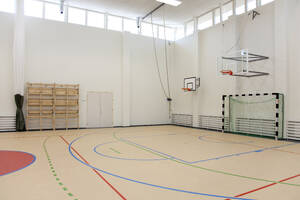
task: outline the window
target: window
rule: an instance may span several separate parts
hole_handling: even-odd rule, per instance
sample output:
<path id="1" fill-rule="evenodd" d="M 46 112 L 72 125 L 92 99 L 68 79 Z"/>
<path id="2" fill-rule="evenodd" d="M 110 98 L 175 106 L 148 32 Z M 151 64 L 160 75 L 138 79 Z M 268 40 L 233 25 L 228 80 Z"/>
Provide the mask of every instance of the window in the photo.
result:
<path id="1" fill-rule="evenodd" d="M 104 14 L 93 12 L 88 11 L 87 16 L 87 25 L 93 27 L 104 28 Z"/>
<path id="2" fill-rule="evenodd" d="M 229 19 L 229 17 L 233 15 L 233 2 L 230 2 L 222 6 L 222 17 L 223 21 L 225 21 Z"/>
<path id="3" fill-rule="evenodd" d="M 24 3 L 24 14 L 28 16 L 36 17 L 41 18 L 43 17 L 43 2 L 32 0 L 25 0 Z"/>
<path id="4" fill-rule="evenodd" d="M 165 39 L 170 41 L 174 41 L 175 37 L 175 29 L 168 27 L 159 26 L 159 38 L 163 40 Z"/>
<path id="5" fill-rule="evenodd" d="M 265 5 L 274 1 L 275 0 L 261 0 L 261 5 Z"/>
<path id="6" fill-rule="evenodd" d="M 166 27 L 165 29 L 166 33 L 166 40 L 173 41 L 175 40 L 175 29 L 174 28 L 170 28 Z"/>
<path id="7" fill-rule="evenodd" d="M 176 32 L 175 39 L 178 40 L 184 38 L 184 26 L 179 26 L 181 27 L 177 27 Z"/>
<path id="8" fill-rule="evenodd" d="M 69 7 L 68 10 L 68 22 L 71 23 L 83 25 L 85 25 L 86 17 L 86 15 L 85 10 L 77 9 L 78 8 L 73 8 Z"/>
<path id="9" fill-rule="evenodd" d="M 236 0 L 236 4 L 235 7 L 236 11 L 236 15 L 239 15 L 245 13 L 246 8 L 245 7 L 245 0 Z"/>
<path id="10" fill-rule="evenodd" d="M 165 32 L 165 28 L 163 26 L 159 26 L 159 39 L 165 40 L 163 39 L 165 39 L 165 35 L 167 35 Z"/>
<path id="11" fill-rule="evenodd" d="M 247 0 L 247 11 L 249 11 L 255 9 L 257 5 L 256 2 L 257 4 L 256 0 Z"/>
<path id="12" fill-rule="evenodd" d="M 13 13 L 15 12 L 15 1 L 13 0 L 0 0 L 0 11 L 4 12 Z"/>
<path id="13" fill-rule="evenodd" d="M 202 30 L 212 26 L 213 24 L 212 12 L 208 13 L 198 18 L 198 30 Z"/>
<path id="14" fill-rule="evenodd" d="M 118 31 L 122 31 L 122 18 L 120 17 L 112 16 L 108 16 L 107 23 L 107 28 L 110 30 Z"/>
<path id="15" fill-rule="evenodd" d="M 214 23 L 215 25 L 220 23 L 221 21 L 221 10 L 222 9 L 218 8 L 214 10 Z"/>
<path id="16" fill-rule="evenodd" d="M 60 13 L 60 6 L 58 4 L 46 3 L 45 4 L 45 18 L 50 20 L 63 21 L 64 21 L 64 17 L 65 15 Z"/>
<path id="17" fill-rule="evenodd" d="M 186 26 L 186 36 L 192 35 L 194 32 L 194 21 L 191 21 L 187 23 Z"/>
<path id="18" fill-rule="evenodd" d="M 153 34 L 156 39 L 157 37 L 158 29 L 157 25 L 153 25 L 153 32 L 152 29 L 152 24 L 147 23 L 143 23 L 142 21 L 141 26 L 141 34 L 145 36 L 153 37 Z"/>
<path id="19" fill-rule="evenodd" d="M 124 31 L 126 31 L 134 34 L 138 34 L 137 22 L 134 20 L 126 19 L 125 18 L 123 22 L 124 24 Z"/>

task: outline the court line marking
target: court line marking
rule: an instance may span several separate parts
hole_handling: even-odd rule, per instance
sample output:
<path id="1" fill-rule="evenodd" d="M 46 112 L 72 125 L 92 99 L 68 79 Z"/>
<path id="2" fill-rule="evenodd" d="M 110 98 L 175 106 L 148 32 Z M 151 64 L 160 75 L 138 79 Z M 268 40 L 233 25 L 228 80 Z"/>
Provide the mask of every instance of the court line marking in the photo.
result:
<path id="1" fill-rule="evenodd" d="M 119 154 L 123 154 L 121 152 L 113 148 L 108 148 L 115 153 Z"/>
<path id="2" fill-rule="evenodd" d="M 265 151 L 272 150 L 288 146 L 296 145 L 298 143 L 293 143 L 275 146 L 271 147 L 267 147 L 250 151 L 237 153 L 220 156 L 212 158 L 194 161 L 187 161 L 171 155 L 152 149 L 149 147 L 139 144 L 133 142 L 128 140 L 128 141 L 141 146 L 149 150 L 156 152 L 182 162 L 189 164 L 193 164 L 211 161 L 214 161 L 226 158 L 234 157 L 238 156 L 251 154 L 254 153 L 260 153 Z M 102 143 L 95 146 L 93 150 L 95 153 L 103 157 L 114 159 L 134 161 L 153 161 L 168 160 L 164 158 L 162 159 L 138 159 L 124 158 L 108 155 L 102 153 L 97 150 L 100 146 L 102 146 L 113 143 L 116 143 L 116 141 L 111 141 L 113 142 Z M 203 141 L 208 142 L 208 141 L 202 139 L 206 136 L 199 136 L 198 139 Z M 237 142 L 233 144 L 246 144 L 244 143 L 237 143 Z M 130 137 L 135 139 L 141 137 Z M 113 151 L 115 150 L 110 149 Z M 128 139 L 127 136 L 126 139 Z"/>
<path id="3" fill-rule="evenodd" d="M 195 161 L 187 161 L 176 157 L 159 151 L 155 150 L 143 145 L 136 143 L 132 142 L 132 141 L 122 138 L 120 138 L 139 146 L 140 146 L 149 150 L 166 156 L 182 162 L 189 164 L 193 164 L 197 163 L 210 161 L 215 160 L 219 160 L 225 158 L 233 157 L 250 154 L 253 153 L 260 153 L 268 150 L 277 149 L 283 147 L 295 145 L 298 143 L 293 143 L 276 146 L 263 148 L 250 151 L 237 153 L 221 156 L 207 159 Z M 199 138 L 201 141 L 201 136 Z"/>
<path id="4" fill-rule="evenodd" d="M 121 199 L 126 200 L 126 198 L 111 184 L 96 170 L 95 169 L 91 169 L 109 186 L 109 187 L 121 197 Z M 72 149 L 82 160 L 82 161 L 89 165 L 90 165 L 88 161 L 74 148 L 70 146 L 72 145 L 62 136 L 58 136 L 67 144 L 68 147 L 69 145 L 69 153 Z"/>
<path id="5" fill-rule="evenodd" d="M 252 142 L 248 142 L 244 143 L 235 143 L 238 144 L 249 146 L 263 148 L 263 146 L 253 144 Z M 278 151 L 288 153 L 296 155 L 300 155 L 300 153 L 298 152 L 289 151 L 280 149 L 273 149 L 271 150 Z M 204 137 L 211 139 L 217 140 L 223 142 L 227 143 L 229 141 L 225 140 L 224 140 L 216 138 L 211 137 L 207 137 L 207 135 L 204 135 Z M 293 142 L 296 144 L 300 144 L 299 142 Z M 206 141 L 209 142 L 211 141 Z M 200 137 L 202 137 L 201 135 Z"/>
<path id="6" fill-rule="evenodd" d="M 47 137 L 43 142 L 43 149 L 46 155 L 48 162 L 50 170 L 55 178 L 59 185 L 60 186 L 62 186 L 62 188 L 64 191 L 68 191 L 68 190 L 61 181 L 60 178 L 58 178 L 50 156 L 46 146 L 47 141 L 51 138 L 49 137 Z M 73 193 L 69 192 L 67 192 L 67 194 L 69 197 L 73 197 L 74 195 Z M 78 200 L 76 197 L 74 200 Z"/>
<path id="7" fill-rule="evenodd" d="M 74 143 L 84 137 L 91 135 L 92 134 L 87 134 L 82 136 L 81 136 L 71 141 L 68 148 L 70 155 L 79 162 L 88 167 L 101 172 L 117 178 L 119 178 L 128 181 L 145 185 L 158 188 L 161 189 L 168 190 L 172 191 L 185 193 L 203 196 L 206 196 L 219 198 L 226 199 L 226 198 L 240 200 L 255 200 L 253 199 L 243 198 L 235 197 L 231 197 L 220 195 L 216 195 L 203 193 L 195 192 L 179 189 L 163 186 L 153 184 L 140 181 L 124 177 L 112 173 L 95 167 L 81 160 L 77 157 L 76 157 L 72 151 L 74 149 L 72 146 Z"/>
<path id="8" fill-rule="evenodd" d="M 166 156 L 173 159 L 177 160 L 181 162 L 183 162 L 187 164 L 194 164 L 202 162 L 204 162 L 226 158 L 238 156 L 254 153 L 260 153 L 264 151 L 282 147 L 289 146 L 297 144 L 298 143 L 294 143 L 282 145 L 270 147 L 259 149 L 254 150 L 246 152 L 242 152 L 233 154 L 226 155 L 213 158 L 201 160 L 195 161 L 187 161 L 176 157 L 159 151 L 155 150 L 143 145 L 135 143 L 129 140 L 127 140 L 123 138 L 120 138 L 139 146 L 140 146 L 149 150 Z"/>
<path id="9" fill-rule="evenodd" d="M 135 161 L 146 161 L 144 162 L 151 161 L 155 161 L 168 160 L 166 159 L 159 158 L 157 159 L 150 159 L 144 158 L 146 159 L 140 158 L 142 159 L 132 158 L 125 158 L 113 156 L 104 154 L 98 151 L 97 149 L 101 146 L 113 143 L 116 143 L 120 141 L 113 141 L 111 142 L 103 143 L 95 146 L 93 149 L 94 152 L 99 155 L 103 157 L 114 159 L 122 160 Z"/>
<path id="10" fill-rule="evenodd" d="M 273 184 L 266 185 L 259 188 L 255 189 L 249 191 L 235 196 L 235 197 L 239 197 L 243 196 L 259 191 L 270 187 L 279 184 L 277 183 L 271 183 Z M 284 182 L 295 178 L 300 177 L 300 174 L 294 176 L 278 181 L 280 182 Z M 225 200 L 229 200 L 231 199 L 227 199 Z"/>
<path id="11" fill-rule="evenodd" d="M 198 137 L 200 140 L 211 143 L 224 144 L 242 144 L 240 145 L 254 143 L 254 141 L 238 142 L 228 140 L 224 140 L 216 139 L 211 137 L 207 137 L 207 135 L 202 135 Z M 206 138 L 210 139 L 212 140 L 207 140 Z M 216 140 L 218 141 L 213 141 Z"/>
<path id="12" fill-rule="evenodd" d="M 283 183 L 281 183 L 277 181 L 269 180 L 260 178 L 245 176 L 237 174 L 233 174 L 233 173 L 216 170 L 202 167 L 200 166 L 195 165 L 182 162 L 178 160 L 176 160 L 170 157 L 165 156 L 147 149 L 132 142 L 131 141 L 120 138 L 117 137 L 115 133 L 113 133 L 114 138 L 120 141 L 124 141 L 123 142 L 136 147 L 143 150 L 154 154 L 164 158 L 169 158 L 169 160 L 182 164 L 188 166 L 195 168 L 201 169 L 206 171 L 210 171 L 210 172 L 222 174 L 246 179 L 259 181 L 264 182 L 274 183 L 278 183 L 286 185 L 295 186 L 300 187 L 300 184 L 294 184 L 281 182 Z"/>
<path id="13" fill-rule="evenodd" d="M 32 165 L 36 160 L 36 156 L 30 153 L 22 151 L 18 151 L 12 150 L 14 152 L 18 152 L 27 154 L 32 156 L 33 158 L 32 162 L 26 166 L 24 167 L 11 172 L 0 175 L 0 177 L 3 176 L 9 175 L 16 172 L 20 171 Z M 10 150 L 0 150 L 3 151 L 10 152 Z"/>

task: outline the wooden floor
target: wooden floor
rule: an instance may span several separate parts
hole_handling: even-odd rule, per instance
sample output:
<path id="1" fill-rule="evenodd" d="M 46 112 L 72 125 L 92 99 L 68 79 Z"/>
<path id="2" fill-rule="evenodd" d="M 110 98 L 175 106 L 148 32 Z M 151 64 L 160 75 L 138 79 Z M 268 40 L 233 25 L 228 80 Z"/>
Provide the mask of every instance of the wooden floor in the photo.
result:
<path id="1" fill-rule="evenodd" d="M 300 144 L 296 143 L 269 139 L 227 134 L 173 126 L 158 126 L 156 127 L 144 127 L 86 130 L 13 133 L 0 133 L 0 151 L 11 151 L 26 152 L 35 156 L 36 160 L 32 163 L 20 170 L 0 176 L 0 200 L 8 200 L 116 200 L 120 199 L 137 200 L 176 200 L 241 199 L 278 200 L 300 200 Z M 0 166 L 5 164 L 9 158 L 1 156 Z"/>

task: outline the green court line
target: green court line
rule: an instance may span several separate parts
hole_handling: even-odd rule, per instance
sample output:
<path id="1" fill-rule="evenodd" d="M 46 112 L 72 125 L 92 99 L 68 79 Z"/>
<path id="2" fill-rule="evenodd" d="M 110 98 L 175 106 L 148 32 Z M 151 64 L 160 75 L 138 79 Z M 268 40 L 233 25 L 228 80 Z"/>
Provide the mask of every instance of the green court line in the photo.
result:
<path id="1" fill-rule="evenodd" d="M 43 148 L 46 155 L 47 159 L 49 163 L 50 173 L 51 171 L 52 175 L 56 177 L 57 178 L 55 178 L 58 183 L 58 185 L 62 187 L 63 190 L 67 192 L 66 194 L 70 197 L 73 197 L 74 195 L 72 193 L 68 192 L 68 190 L 60 180 L 60 178 L 58 178 L 55 170 L 50 157 L 46 146 L 46 143 L 50 137 L 48 137 L 44 140 L 43 144 Z M 80 200 L 76 198 L 76 199 L 73 200 Z"/>
<path id="2" fill-rule="evenodd" d="M 122 153 L 112 148 L 109 148 L 114 152 L 120 154 Z"/>
<path id="3" fill-rule="evenodd" d="M 168 157 L 152 151 L 150 150 L 137 145 L 129 142 L 130 141 L 123 140 L 122 138 L 118 138 L 116 135 L 116 133 L 113 133 L 113 137 L 117 140 L 119 141 L 135 147 L 139 149 L 143 150 L 158 156 L 172 161 L 177 163 L 185 165 L 191 167 L 207 171 L 221 174 L 231 176 L 242 178 L 252 180 L 264 182 L 281 184 L 286 185 L 295 186 L 300 187 L 300 184 L 295 184 L 287 183 L 276 181 L 259 178 L 246 176 L 241 175 L 223 171 L 211 169 L 203 167 L 196 165 L 185 163 L 174 159 L 170 157 Z"/>

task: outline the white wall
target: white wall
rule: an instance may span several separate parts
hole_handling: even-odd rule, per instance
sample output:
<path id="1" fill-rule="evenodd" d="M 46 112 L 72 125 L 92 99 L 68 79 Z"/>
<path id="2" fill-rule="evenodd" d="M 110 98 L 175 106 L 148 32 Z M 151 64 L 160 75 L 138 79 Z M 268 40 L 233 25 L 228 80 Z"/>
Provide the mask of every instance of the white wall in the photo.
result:
<path id="1" fill-rule="evenodd" d="M 130 117 L 131 125 L 138 125 L 142 124 L 146 125 L 157 124 L 166 124 L 170 123 L 169 114 L 169 106 L 161 86 L 155 61 L 152 38 L 144 37 L 143 36 L 127 35 L 126 39 L 128 39 L 130 60 L 131 71 L 130 76 L 130 91 L 131 97 L 130 111 L 131 115 Z M 161 40 L 157 40 L 156 42 L 159 67 L 164 88 L 167 92 L 167 80 L 164 55 L 165 55 L 164 48 L 164 42 Z M 172 53 L 172 44 L 167 44 L 167 48 L 168 58 L 170 58 Z M 171 62 L 171 59 L 167 60 Z"/>
<path id="2" fill-rule="evenodd" d="M 87 107 L 86 103 L 87 91 L 99 91 L 112 92 L 114 96 L 114 126 L 121 126 L 169 123 L 168 104 L 163 96 L 155 69 L 152 44 L 151 39 L 131 34 L 86 27 L 82 26 L 28 17 L 26 17 L 26 46 L 25 81 L 28 82 L 80 84 L 80 127 L 86 127 L 86 112 Z M 0 116 L 7 115 L 14 115 L 15 109 L 13 96 L 12 75 L 12 59 L 13 15 L 5 14 L 0 13 L 0 30 L 1 34 L 0 43 L 0 75 L 1 79 Z M 160 55 L 164 46 L 159 45 L 158 50 Z M 123 85 L 127 85 L 131 87 L 125 90 Z"/>
<path id="3" fill-rule="evenodd" d="M 187 93 L 183 92 L 182 88 L 184 87 L 184 78 L 191 77 L 195 77 L 196 71 L 197 63 L 195 63 L 195 57 L 197 57 L 197 53 L 194 45 L 196 41 L 194 35 L 187 37 L 180 40 L 176 41 L 176 44 L 174 48 L 174 63 L 173 67 L 171 71 L 172 78 L 172 94 L 173 100 L 172 105 L 173 113 L 189 114 L 193 114 L 193 100 L 194 102 L 193 94 L 188 92 Z"/>
<path id="4" fill-rule="evenodd" d="M 222 25 L 222 24 L 195 33 L 195 36 L 185 38 L 176 42 L 174 56 L 175 64 L 173 73 L 176 80 L 174 84 L 174 113 L 183 114 L 190 114 L 195 113 L 194 109 L 197 108 L 197 114 L 213 116 L 221 116 L 222 95 L 229 94 L 276 92 L 284 93 L 286 97 L 286 120 L 296 120 L 300 121 L 300 108 L 299 103 L 300 99 L 299 84 L 300 63 L 299 59 L 300 53 L 300 29 L 298 25 L 300 17 L 299 1 L 295 0 L 288 1 L 284 0 L 277 0 L 258 9 L 261 14 L 254 21 L 245 14 L 238 16 L 232 17 Z M 271 57 L 268 61 L 258 62 L 253 68 L 254 70 L 266 72 L 271 74 L 268 76 L 252 78 L 224 77 L 218 75 L 217 68 L 217 57 L 220 56 L 234 45 L 239 41 L 234 49 L 240 49 L 247 48 L 251 52 Z M 199 90 L 193 94 L 185 94 L 177 88 L 180 88 L 184 77 L 197 75 L 197 70 L 201 79 L 201 86 Z M 197 65 L 193 65 L 191 61 L 196 52 L 199 61 Z M 198 42 L 198 53 L 193 49 L 193 42 Z M 192 102 L 198 102 L 198 108 L 194 106 Z"/>
<path id="5" fill-rule="evenodd" d="M 80 104 L 80 121 L 83 128 L 86 124 L 86 99 L 88 91 L 97 91 L 112 92 L 114 96 L 114 125 L 121 125 L 121 82 L 122 56 L 122 34 L 118 32 L 114 32 L 80 26 L 69 24 L 31 18 L 27 18 L 26 25 L 26 55 L 25 82 L 59 83 L 80 84 L 80 95 L 81 99 Z"/>
<path id="6" fill-rule="evenodd" d="M 15 115 L 15 110 L 13 83 L 13 77 L 12 58 L 13 58 L 12 54 L 13 50 L 12 48 L 13 40 L 13 32 L 14 28 L 13 23 L 13 19 L 12 15 L 4 13 L 0 13 L 0 116 L 11 116 Z"/>
<path id="7" fill-rule="evenodd" d="M 299 22 L 300 18 L 300 0 L 289 0 L 288 10 L 287 35 L 288 39 L 287 40 L 287 49 L 288 69 L 287 74 L 288 94 L 288 98 L 286 102 L 288 105 L 288 110 L 287 108 L 288 113 L 287 118 L 292 121 L 300 121 L 300 108 L 299 104 L 300 100 L 300 91 L 299 87 L 300 83 L 300 30 Z"/>

